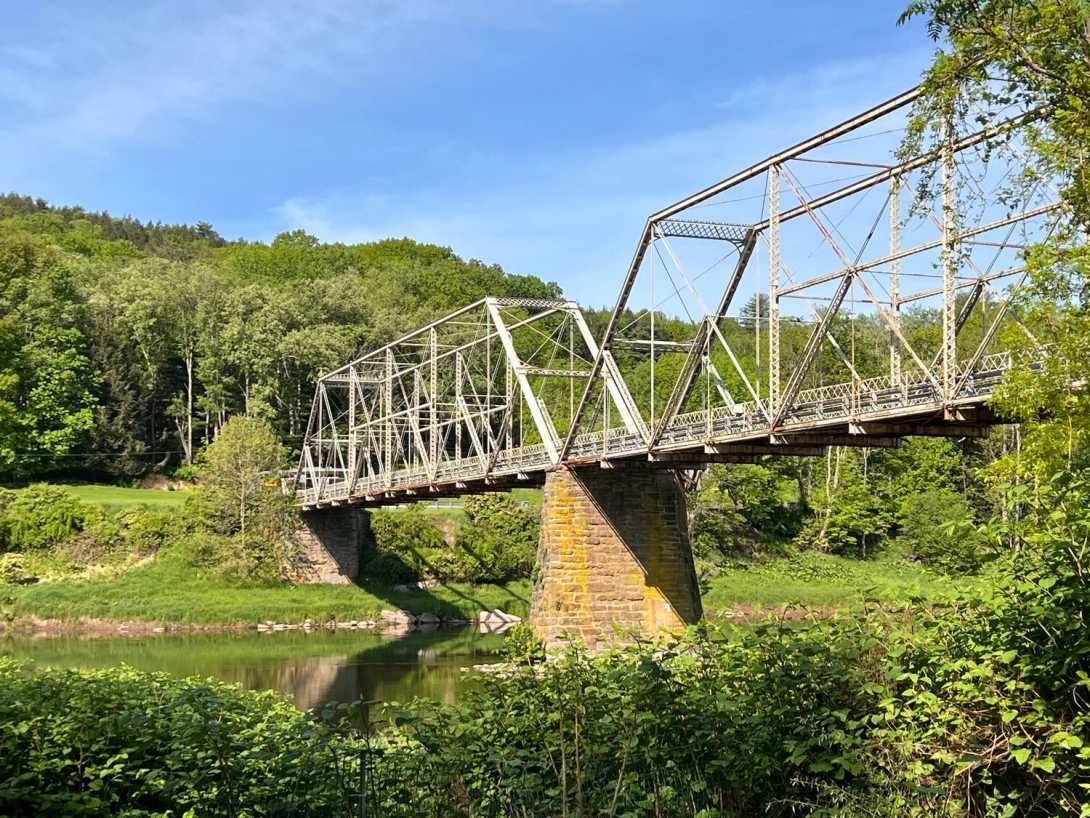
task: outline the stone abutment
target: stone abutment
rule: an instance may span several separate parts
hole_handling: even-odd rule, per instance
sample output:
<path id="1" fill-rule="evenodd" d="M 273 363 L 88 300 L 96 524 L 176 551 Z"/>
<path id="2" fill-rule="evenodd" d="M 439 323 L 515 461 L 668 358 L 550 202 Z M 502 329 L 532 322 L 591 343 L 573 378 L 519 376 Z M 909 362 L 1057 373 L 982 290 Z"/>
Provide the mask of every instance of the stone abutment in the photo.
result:
<path id="1" fill-rule="evenodd" d="M 365 539 L 369 530 L 369 516 L 367 510 L 347 508 L 320 511 L 302 512 L 300 516 L 301 524 L 293 536 L 298 549 L 291 557 L 290 566 L 295 581 L 309 583 L 347 584 L 359 576 L 361 555 Z"/>

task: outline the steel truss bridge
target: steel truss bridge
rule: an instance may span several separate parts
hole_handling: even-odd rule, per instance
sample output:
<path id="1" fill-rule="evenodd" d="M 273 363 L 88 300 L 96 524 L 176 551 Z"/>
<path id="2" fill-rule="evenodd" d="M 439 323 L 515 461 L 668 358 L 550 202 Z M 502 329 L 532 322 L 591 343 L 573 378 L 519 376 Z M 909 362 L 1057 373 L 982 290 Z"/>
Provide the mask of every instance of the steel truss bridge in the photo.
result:
<path id="1" fill-rule="evenodd" d="M 1031 334 L 1008 299 L 1026 275 L 1020 251 L 1062 225 L 1064 217 L 1050 180 L 1034 177 L 1018 140 L 1017 120 L 994 122 L 975 133 L 941 140 L 939 148 L 912 158 L 893 158 L 917 90 L 910 91 L 793 146 L 648 217 L 611 314 L 585 313 L 575 301 L 492 297 L 476 302 L 320 377 L 293 487 L 304 510 L 342 505 L 374 506 L 537 483 L 556 467 L 597 464 L 604 468 L 697 469 L 710 462 L 747 463 L 771 454 L 817 457 L 829 446 L 894 446 L 906 435 L 980 437 L 996 419 L 984 404 L 1014 366 L 1036 366 L 1045 350 L 1017 362 L 1002 346 L 1008 332 Z"/>

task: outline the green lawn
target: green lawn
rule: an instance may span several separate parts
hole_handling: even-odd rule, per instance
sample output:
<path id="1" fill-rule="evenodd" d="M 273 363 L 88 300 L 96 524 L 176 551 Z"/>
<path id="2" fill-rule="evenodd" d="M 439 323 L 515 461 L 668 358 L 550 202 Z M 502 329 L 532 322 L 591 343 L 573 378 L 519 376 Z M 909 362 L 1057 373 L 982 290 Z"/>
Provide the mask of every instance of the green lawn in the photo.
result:
<path id="1" fill-rule="evenodd" d="M 794 603 L 826 608 L 848 606 L 870 597 L 903 596 L 909 594 L 929 595 L 952 588 L 950 582 L 920 566 L 891 555 L 883 559 L 864 561 L 807 553 L 788 560 L 777 560 L 742 568 L 729 569 L 709 581 L 703 600 L 705 613 L 709 615 L 758 604 L 764 607 L 774 607 Z"/>
<path id="2" fill-rule="evenodd" d="M 163 509 L 175 508 L 183 504 L 188 496 L 188 491 L 173 491 L 127 488 L 109 485 L 87 484 L 54 484 L 76 496 L 83 501 L 101 506 L 108 511 L 115 511 L 121 508 L 139 505 L 146 505 L 150 508 Z"/>
<path id="3" fill-rule="evenodd" d="M 480 611 L 498 608 L 523 617 L 528 613 L 531 586 L 528 580 L 499 585 L 474 586 L 457 584 L 429 589 L 397 592 L 382 584 L 364 581 L 359 585 L 293 585 L 286 583 L 254 587 L 240 587 L 218 577 L 206 576 L 186 564 L 178 553 L 166 551 L 152 564 L 130 570 L 111 579 L 69 580 L 9 588 L 5 593 L 13 598 L 11 609 L 16 617 L 30 615 L 74 621 L 81 617 L 195 624 L 251 624 L 267 620 L 289 623 L 300 623 L 307 617 L 326 622 L 334 613 L 339 620 L 359 620 L 375 618 L 383 609 L 403 608 L 415 613 L 432 612 L 441 616 L 475 619 Z"/>

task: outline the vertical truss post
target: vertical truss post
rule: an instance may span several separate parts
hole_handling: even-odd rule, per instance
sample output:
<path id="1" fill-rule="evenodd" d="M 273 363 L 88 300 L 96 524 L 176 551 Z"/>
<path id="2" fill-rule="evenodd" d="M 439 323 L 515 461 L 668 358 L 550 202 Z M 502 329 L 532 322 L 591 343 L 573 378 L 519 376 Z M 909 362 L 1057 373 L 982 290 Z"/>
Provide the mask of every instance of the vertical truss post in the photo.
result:
<path id="1" fill-rule="evenodd" d="M 492 418 L 492 360 L 491 356 L 492 344 L 491 315 L 485 310 L 485 392 L 485 410 L 481 418 L 483 431 L 486 445 L 493 445 Z"/>
<path id="2" fill-rule="evenodd" d="M 780 254 L 780 207 L 781 169 L 779 165 L 772 165 L 768 172 L 769 195 L 769 321 L 768 325 L 769 345 L 769 414 L 773 417 L 779 416 L 780 400 L 780 355 L 779 286 L 781 261 Z M 756 304 L 757 322 L 760 320 L 759 295 Z"/>
<path id="3" fill-rule="evenodd" d="M 319 475 L 315 480 L 316 490 L 316 496 L 320 496 L 325 487 L 327 480 L 327 460 L 324 454 L 324 446 L 323 433 L 326 414 L 326 384 L 320 381 L 319 385 L 316 410 L 317 414 L 317 446 L 316 450 Z"/>
<path id="4" fill-rule="evenodd" d="M 901 379 L 901 350 L 898 335 L 901 318 L 900 289 L 900 275 L 901 261 L 899 257 L 901 240 L 901 205 L 900 200 L 901 180 L 899 176 L 892 176 L 890 182 L 890 254 L 893 258 L 890 265 L 889 285 L 892 325 L 890 331 L 890 375 L 892 384 L 898 384 Z"/>
<path id="5" fill-rule="evenodd" d="M 358 369 L 354 365 L 349 371 L 348 440 L 348 455 L 347 472 L 348 490 L 350 495 L 354 492 L 357 480 L 358 468 L 358 433 L 356 419 L 356 404 L 358 393 Z"/>
<path id="6" fill-rule="evenodd" d="M 941 257 L 943 284 L 942 319 L 942 396 L 945 403 L 953 399 L 957 379 L 957 351 L 956 342 L 957 328 L 956 295 L 957 260 L 955 211 L 956 207 L 955 195 L 954 160 L 948 124 L 944 124 L 942 135 L 941 181 L 942 213 L 942 244 Z"/>
<path id="7" fill-rule="evenodd" d="M 513 441 L 513 429 L 515 422 L 514 409 L 513 371 L 509 362 L 506 362 L 505 369 L 505 403 L 507 416 L 506 431 L 506 448 L 509 452 L 514 448 Z M 519 420 L 521 426 L 521 417 Z"/>
<path id="8" fill-rule="evenodd" d="M 455 407 L 460 407 L 463 402 L 462 386 L 463 374 L 463 359 L 461 351 L 455 353 L 455 392 L 454 403 Z M 456 466 L 460 465 L 462 454 L 462 441 L 463 435 L 462 424 L 462 420 L 457 417 L 458 412 L 454 412 L 456 436 L 455 434 L 455 458 Z"/>
<path id="9" fill-rule="evenodd" d="M 438 342 L 437 331 L 433 326 L 429 333 L 430 373 L 429 418 L 429 478 L 434 481 L 438 471 L 439 461 L 438 372 Z"/>
<path id="10" fill-rule="evenodd" d="M 394 354 L 392 348 L 386 350 L 386 361 L 384 391 L 385 412 L 383 421 L 384 433 L 383 456 L 384 482 L 387 487 L 392 486 L 393 471 L 394 423 L 393 394 Z"/>

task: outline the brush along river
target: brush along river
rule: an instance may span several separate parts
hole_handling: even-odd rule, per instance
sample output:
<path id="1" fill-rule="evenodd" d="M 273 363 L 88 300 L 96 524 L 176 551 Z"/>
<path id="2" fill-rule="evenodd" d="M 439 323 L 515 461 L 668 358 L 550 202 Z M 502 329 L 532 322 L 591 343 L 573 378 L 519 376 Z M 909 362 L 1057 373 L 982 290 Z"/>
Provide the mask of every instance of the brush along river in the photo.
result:
<path id="1" fill-rule="evenodd" d="M 126 665 L 144 671 L 164 671 L 180 676 L 211 677 L 250 689 L 272 689 L 288 695 L 298 708 L 311 711 L 330 701 L 408 701 L 417 695 L 451 703 L 471 681 L 461 668 L 502 661 L 503 635 L 478 633 L 476 627 L 410 633 L 397 637 L 364 630 L 257 632 L 209 632 L 88 638 L 74 635 L 0 637 L 0 653 L 51 667 L 105 668 Z"/>

